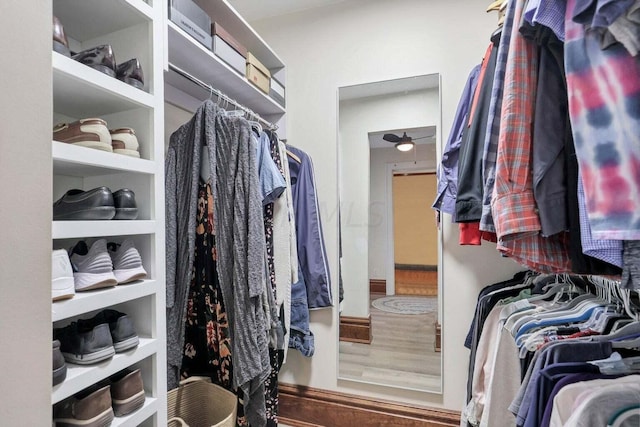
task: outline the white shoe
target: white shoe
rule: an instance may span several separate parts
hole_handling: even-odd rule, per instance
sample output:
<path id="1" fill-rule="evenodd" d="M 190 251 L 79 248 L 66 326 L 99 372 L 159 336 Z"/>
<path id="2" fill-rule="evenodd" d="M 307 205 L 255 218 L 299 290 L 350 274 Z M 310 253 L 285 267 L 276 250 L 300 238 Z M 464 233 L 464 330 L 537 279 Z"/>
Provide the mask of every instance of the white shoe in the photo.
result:
<path id="1" fill-rule="evenodd" d="M 73 270 L 66 250 L 62 249 L 52 251 L 52 300 L 55 301 L 70 298 L 75 295 Z"/>
<path id="2" fill-rule="evenodd" d="M 90 248 L 87 247 L 86 242 L 80 241 L 73 247 L 70 258 L 76 269 L 74 273 L 75 287 L 76 291 L 82 291 L 114 286 L 118 283 L 113 273 L 113 267 L 112 262 L 107 250 L 106 239 L 99 239 L 92 244 Z"/>
<path id="3" fill-rule="evenodd" d="M 113 263 L 113 272 L 119 284 L 124 284 L 147 278 L 147 274 L 142 264 L 141 257 L 132 240 L 127 238 L 121 245 L 110 241 L 107 246 Z"/>
<path id="4" fill-rule="evenodd" d="M 118 129 L 110 130 L 112 148 L 114 153 L 116 153 L 138 158 L 140 157 L 139 150 L 139 144 L 133 128 L 119 128 Z"/>

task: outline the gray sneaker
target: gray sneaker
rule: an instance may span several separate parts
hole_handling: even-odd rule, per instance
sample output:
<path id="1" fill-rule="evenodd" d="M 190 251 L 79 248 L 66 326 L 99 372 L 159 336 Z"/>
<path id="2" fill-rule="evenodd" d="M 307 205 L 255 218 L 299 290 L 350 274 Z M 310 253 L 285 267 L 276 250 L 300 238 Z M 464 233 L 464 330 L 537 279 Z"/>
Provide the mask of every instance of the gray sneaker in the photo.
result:
<path id="1" fill-rule="evenodd" d="M 79 321 L 96 325 L 108 323 L 114 349 L 117 353 L 125 351 L 135 347 L 139 344 L 139 338 L 136 332 L 134 324 L 126 314 L 110 309 L 105 309 L 91 319 Z"/>
<path id="2" fill-rule="evenodd" d="M 67 367 L 63 356 L 60 349 L 61 344 L 59 340 L 54 340 L 52 346 L 52 362 L 53 376 L 52 378 L 53 382 L 53 386 L 57 385 L 63 382 L 66 377 L 67 371 Z"/>
<path id="3" fill-rule="evenodd" d="M 105 323 L 96 325 L 91 322 L 81 319 L 63 328 L 54 329 L 54 339 L 60 340 L 62 353 L 66 362 L 85 365 L 97 363 L 110 358 L 115 354 L 112 338 L 109 329 L 109 325 Z"/>
<path id="4" fill-rule="evenodd" d="M 141 257 L 132 240 L 127 238 L 122 244 L 111 242 L 107 244 L 108 251 L 112 261 L 114 274 L 118 284 L 124 284 L 143 279 L 148 276 L 142 264 Z"/>

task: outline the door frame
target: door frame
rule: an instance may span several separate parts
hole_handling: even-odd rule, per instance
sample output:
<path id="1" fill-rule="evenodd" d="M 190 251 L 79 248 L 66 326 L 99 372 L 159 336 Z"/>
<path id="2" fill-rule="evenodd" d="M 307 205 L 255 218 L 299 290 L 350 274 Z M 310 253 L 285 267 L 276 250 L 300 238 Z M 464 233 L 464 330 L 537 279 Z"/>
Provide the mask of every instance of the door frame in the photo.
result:
<path id="1" fill-rule="evenodd" d="M 428 161 L 414 161 L 410 162 L 400 162 L 386 163 L 385 168 L 386 192 L 385 201 L 387 212 L 387 225 L 386 252 L 386 296 L 395 295 L 395 260 L 394 237 L 393 193 L 393 178 L 394 172 L 423 173 L 435 173 L 436 169 L 430 166 Z M 439 258 L 441 249 L 440 244 L 438 244 L 438 254 Z"/>

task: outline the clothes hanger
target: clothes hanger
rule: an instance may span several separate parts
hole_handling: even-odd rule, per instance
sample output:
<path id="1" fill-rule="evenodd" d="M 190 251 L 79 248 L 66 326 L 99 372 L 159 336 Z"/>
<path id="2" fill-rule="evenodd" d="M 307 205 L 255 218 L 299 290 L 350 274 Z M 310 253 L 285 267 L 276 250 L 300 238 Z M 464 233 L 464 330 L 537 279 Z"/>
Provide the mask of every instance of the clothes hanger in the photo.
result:
<path id="1" fill-rule="evenodd" d="M 286 151 L 287 155 L 297 162 L 301 164 L 302 160 L 301 161 L 300 157 L 293 153 L 291 151 L 287 149 Z"/>

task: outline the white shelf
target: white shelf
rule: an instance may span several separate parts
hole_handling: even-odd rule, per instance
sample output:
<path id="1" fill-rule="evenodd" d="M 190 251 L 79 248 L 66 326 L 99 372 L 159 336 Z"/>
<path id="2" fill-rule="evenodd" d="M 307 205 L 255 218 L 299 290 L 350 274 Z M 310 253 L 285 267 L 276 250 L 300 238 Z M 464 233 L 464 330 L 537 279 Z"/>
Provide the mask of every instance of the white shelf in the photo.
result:
<path id="1" fill-rule="evenodd" d="M 77 40 L 87 40 L 139 24 L 153 20 L 153 10 L 148 4 L 141 0 L 113 0 L 109 1 L 101 0 L 53 0 L 53 14 L 60 20 L 64 27 L 67 36 Z"/>
<path id="2" fill-rule="evenodd" d="M 111 427 L 133 427 L 137 426 L 158 411 L 158 403 L 156 398 L 149 397 L 147 396 L 144 403 L 144 406 L 138 410 L 126 416 L 122 417 L 115 417 L 111 424 Z"/>
<path id="3" fill-rule="evenodd" d="M 227 0 L 194 0 L 210 17 L 212 21 L 218 22 L 240 43 L 246 47 L 248 51 L 252 53 L 271 71 L 276 71 L 286 66 L 277 55 L 237 11 L 231 6 Z"/>
<path id="4" fill-rule="evenodd" d="M 216 55 L 194 39 L 172 22 L 168 21 L 168 43 L 169 61 L 193 76 L 204 82 L 209 84 L 246 107 L 263 116 L 274 115 L 283 116 L 285 109 L 216 56 Z M 165 84 L 171 85 L 196 98 L 202 100 L 209 97 L 209 92 L 173 72 L 166 72 L 165 77 Z"/>
<path id="5" fill-rule="evenodd" d="M 93 149 L 55 141 L 52 141 L 53 171 L 54 175 L 61 175 L 82 177 L 93 176 L 99 176 L 124 172 L 133 172 L 145 174 L 154 174 L 156 167 L 154 162 L 144 159 Z"/>
<path id="6" fill-rule="evenodd" d="M 100 289 L 92 291 L 77 292 L 73 298 L 52 303 L 52 321 L 55 322 L 89 312 L 153 294 L 157 292 L 163 291 L 155 280 L 144 280 L 144 281 L 121 285 L 110 288 Z"/>
<path id="7" fill-rule="evenodd" d="M 116 236 L 148 234 L 154 234 L 157 230 L 156 222 L 152 220 L 132 220 L 128 221 L 112 220 L 104 221 L 52 221 L 52 239 L 78 238 L 93 237 Z"/>
<path id="8" fill-rule="evenodd" d="M 144 107 L 151 109 L 154 105 L 154 97 L 150 94 L 56 52 L 52 52 L 54 111 L 71 117 L 82 118 L 92 117 Z"/>
<path id="9" fill-rule="evenodd" d="M 61 383 L 53 387 L 52 400 L 52 404 L 56 403 L 138 362 L 152 355 L 158 351 L 159 345 L 164 343 L 155 339 L 140 337 L 140 341 L 137 348 L 122 353 L 118 353 L 110 359 L 97 364 L 84 366 L 67 363 L 67 375 L 65 380 Z"/>

